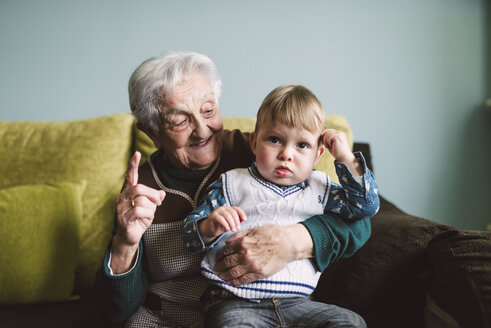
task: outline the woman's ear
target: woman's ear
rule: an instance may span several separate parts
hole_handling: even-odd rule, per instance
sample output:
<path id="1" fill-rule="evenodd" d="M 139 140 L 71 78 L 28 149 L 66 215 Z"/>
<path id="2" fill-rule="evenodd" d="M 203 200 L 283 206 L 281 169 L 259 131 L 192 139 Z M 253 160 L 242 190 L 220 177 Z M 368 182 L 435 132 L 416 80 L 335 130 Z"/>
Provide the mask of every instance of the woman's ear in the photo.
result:
<path id="1" fill-rule="evenodd" d="M 256 156 L 256 136 L 255 132 L 251 132 L 249 136 L 250 146 L 252 151 Z"/>
<path id="2" fill-rule="evenodd" d="M 156 148 L 158 149 L 160 148 L 160 144 L 159 139 L 155 137 L 151 130 L 145 125 L 139 122 L 136 122 L 136 127 L 141 131 L 147 135 L 153 142 Z"/>

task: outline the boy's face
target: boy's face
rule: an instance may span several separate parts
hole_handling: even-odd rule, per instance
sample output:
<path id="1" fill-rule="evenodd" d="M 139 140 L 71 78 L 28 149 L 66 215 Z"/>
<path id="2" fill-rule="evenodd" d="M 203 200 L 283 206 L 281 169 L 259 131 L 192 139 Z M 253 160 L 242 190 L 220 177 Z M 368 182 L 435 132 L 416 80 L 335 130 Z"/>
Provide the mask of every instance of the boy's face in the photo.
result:
<path id="1" fill-rule="evenodd" d="M 282 124 L 274 124 L 271 119 L 267 119 L 260 127 L 257 133 L 251 133 L 250 138 L 251 148 L 256 157 L 256 164 L 260 174 L 267 180 L 281 186 L 288 186 L 297 184 L 304 181 L 311 173 L 314 166 L 320 158 L 324 151 L 324 147 L 319 146 L 320 132 L 314 134 L 306 129 L 286 126 Z"/>

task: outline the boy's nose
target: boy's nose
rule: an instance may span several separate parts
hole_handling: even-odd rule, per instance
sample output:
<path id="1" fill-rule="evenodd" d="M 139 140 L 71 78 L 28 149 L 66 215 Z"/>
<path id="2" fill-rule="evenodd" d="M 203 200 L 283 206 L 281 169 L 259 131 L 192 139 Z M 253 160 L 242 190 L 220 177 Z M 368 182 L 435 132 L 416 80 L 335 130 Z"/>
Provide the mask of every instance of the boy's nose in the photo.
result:
<path id="1" fill-rule="evenodd" d="M 291 161 L 292 159 L 292 154 L 290 149 L 288 148 L 290 147 L 284 147 L 281 151 L 279 155 L 279 159 L 283 161 Z"/>

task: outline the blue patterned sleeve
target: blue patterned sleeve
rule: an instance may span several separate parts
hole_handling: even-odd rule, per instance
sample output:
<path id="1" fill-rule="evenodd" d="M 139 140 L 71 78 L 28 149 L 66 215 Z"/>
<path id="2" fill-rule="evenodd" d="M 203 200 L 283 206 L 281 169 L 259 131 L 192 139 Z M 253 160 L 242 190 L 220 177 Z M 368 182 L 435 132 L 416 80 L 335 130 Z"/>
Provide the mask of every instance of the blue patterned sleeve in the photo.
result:
<path id="1" fill-rule="evenodd" d="M 355 156 L 364 168 L 364 174 L 360 179 L 354 176 L 348 168 L 346 164 L 341 162 L 335 162 L 336 171 L 341 185 L 331 182 L 328 198 L 324 213 L 329 213 L 336 214 L 343 218 L 353 221 L 371 217 L 377 213 L 380 203 L 378 195 L 378 187 L 373 172 L 367 167 L 365 159 L 361 152 L 354 152 Z"/>
<path id="2" fill-rule="evenodd" d="M 220 178 L 208 187 L 207 191 L 197 208 L 190 213 L 183 221 L 181 234 L 184 243 L 187 249 L 191 252 L 202 252 L 214 247 L 216 243 L 220 240 L 220 236 L 207 245 L 204 243 L 199 231 L 198 226 L 199 221 L 208 217 L 212 211 L 221 206 L 225 205 L 225 200 L 222 187 L 222 180 Z"/>

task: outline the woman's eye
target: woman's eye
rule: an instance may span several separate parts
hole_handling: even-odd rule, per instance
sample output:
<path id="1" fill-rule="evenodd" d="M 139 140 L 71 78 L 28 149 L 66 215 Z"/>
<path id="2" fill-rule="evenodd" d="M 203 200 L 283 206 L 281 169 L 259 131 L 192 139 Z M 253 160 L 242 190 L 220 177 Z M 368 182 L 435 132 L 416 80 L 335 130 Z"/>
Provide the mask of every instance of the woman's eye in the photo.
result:
<path id="1" fill-rule="evenodd" d="M 170 124 L 169 128 L 173 131 L 175 132 L 179 132 L 183 131 L 187 129 L 189 125 L 189 119 L 186 118 L 186 119 Z"/>
<path id="2" fill-rule="evenodd" d="M 215 109 L 216 108 L 212 105 L 210 104 L 206 104 L 208 105 L 205 105 L 202 111 L 203 114 L 208 117 L 209 116 L 210 116 L 214 113 Z"/>
<path id="3" fill-rule="evenodd" d="M 172 117 L 169 123 L 174 126 L 182 126 L 189 122 L 189 118 L 187 116 L 183 115 L 177 115 L 173 117 Z"/>
<path id="4" fill-rule="evenodd" d="M 186 124 L 187 124 L 188 120 L 187 118 L 179 122 L 174 123 L 175 126 L 182 126 Z"/>
<path id="5" fill-rule="evenodd" d="M 168 128 L 174 131 L 180 131 L 186 129 L 189 124 L 190 120 L 190 119 L 187 115 L 183 114 L 171 114 L 166 116 L 165 118 Z"/>

